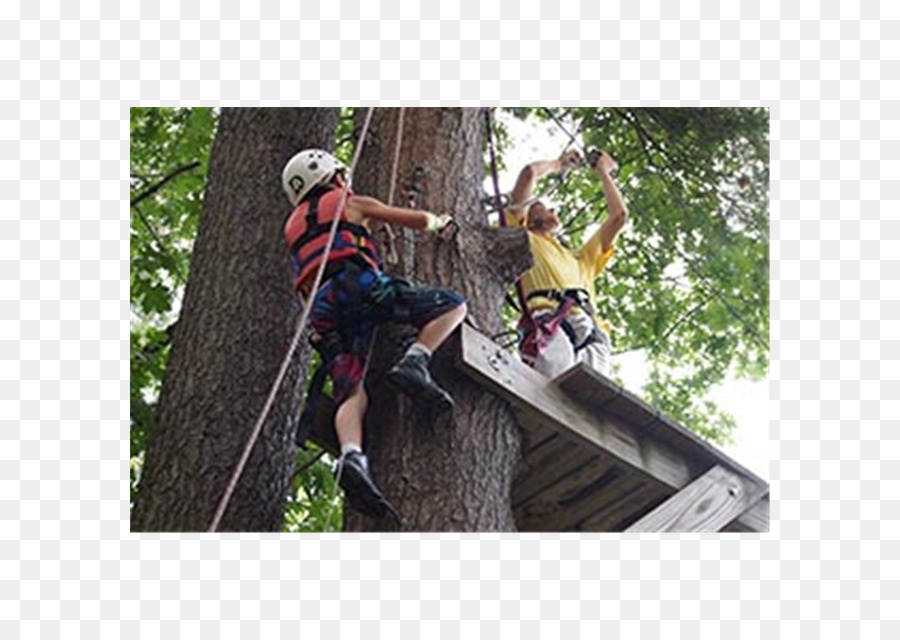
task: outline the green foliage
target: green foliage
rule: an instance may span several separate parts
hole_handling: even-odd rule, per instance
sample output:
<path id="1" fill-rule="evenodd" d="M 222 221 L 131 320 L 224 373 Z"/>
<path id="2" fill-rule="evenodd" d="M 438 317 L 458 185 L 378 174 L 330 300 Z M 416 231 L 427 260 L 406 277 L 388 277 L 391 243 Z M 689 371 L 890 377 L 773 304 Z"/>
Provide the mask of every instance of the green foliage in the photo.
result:
<path id="1" fill-rule="evenodd" d="M 352 163 L 352 158 L 355 147 L 355 139 L 354 120 L 356 108 L 342 108 L 339 118 L 338 124 L 335 135 L 336 145 L 335 143 L 334 155 L 342 161 L 345 165 L 350 166 Z"/>
<path id="2" fill-rule="evenodd" d="M 728 442 L 735 422 L 705 398 L 708 391 L 731 375 L 759 379 L 766 374 L 768 363 L 768 155 L 768 112 L 764 109 L 726 108 L 716 109 L 522 108 L 514 110 L 516 117 L 562 123 L 584 149 L 603 148 L 619 161 L 618 179 L 630 212 L 630 224 L 618 239 L 616 258 L 597 282 L 599 311 L 614 325 L 614 344 L 618 351 L 644 350 L 652 372 L 644 393 L 664 412 L 716 443 Z M 571 171 L 564 185 L 550 177 L 538 185 L 539 192 L 550 193 L 559 204 L 566 233 L 575 246 L 605 217 L 605 202 L 597 179 L 590 169 Z"/>
<path id="3" fill-rule="evenodd" d="M 148 324 L 140 324 L 133 327 L 131 333 L 131 373 L 130 380 L 131 436 L 130 441 L 131 456 L 136 457 L 145 449 L 147 436 L 153 426 L 155 417 L 155 400 L 158 394 L 168 354 L 168 336 L 166 332 Z"/>
<path id="4" fill-rule="evenodd" d="M 215 122 L 215 113 L 210 109 L 167 109 L 131 108 L 131 247 L 131 307 L 142 321 L 154 323 L 167 319 L 188 275 L 190 253 L 195 235 Z"/>
<path id="5" fill-rule="evenodd" d="M 154 421 L 155 404 L 168 354 L 169 335 L 166 329 L 172 324 L 177 313 L 175 305 L 180 299 L 189 269 L 189 257 L 196 231 L 216 117 L 212 109 L 132 108 L 130 115 L 130 176 L 131 188 L 130 269 L 131 335 L 130 380 L 131 410 L 131 460 L 139 461 Z M 139 463 L 131 469 L 133 477 L 139 473 Z"/>
<path id="6" fill-rule="evenodd" d="M 343 506 L 339 491 L 336 496 L 336 488 L 331 469 L 331 457 L 324 454 L 315 444 L 309 443 L 309 451 L 298 451 L 296 463 L 297 471 L 293 477 L 286 507 L 283 532 L 338 532 L 342 529 L 343 515 Z"/>

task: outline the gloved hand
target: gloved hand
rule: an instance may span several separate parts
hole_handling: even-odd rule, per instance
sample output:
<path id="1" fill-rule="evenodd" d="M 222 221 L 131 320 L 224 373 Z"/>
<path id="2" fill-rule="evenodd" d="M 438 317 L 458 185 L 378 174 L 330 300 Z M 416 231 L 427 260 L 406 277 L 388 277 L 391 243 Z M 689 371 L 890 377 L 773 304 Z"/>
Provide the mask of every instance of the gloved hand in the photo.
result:
<path id="1" fill-rule="evenodd" d="M 581 154 L 578 150 L 573 149 L 562 154 L 558 159 L 561 172 L 566 172 L 572 168 L 580 165 L 583 161 Z"/>
<path id="2" fill-rule="evenodd" d="M 450 215 L 445 214 L 441 215 L 430 214 L 427 229 L 430 232 L 436 234 L 443 239 L 449 239 L 455 232 L 458 228 L 457 224 Z"/>
<path id="3" fill-rule="evenodd" d="M 438 216 L 438 227 L 436 232 L 440 238 L 446 240 L 452 238 L 455 233 L 458 229 L 458 225 L 454 219 L 449 215 L 444 215 Z"/>

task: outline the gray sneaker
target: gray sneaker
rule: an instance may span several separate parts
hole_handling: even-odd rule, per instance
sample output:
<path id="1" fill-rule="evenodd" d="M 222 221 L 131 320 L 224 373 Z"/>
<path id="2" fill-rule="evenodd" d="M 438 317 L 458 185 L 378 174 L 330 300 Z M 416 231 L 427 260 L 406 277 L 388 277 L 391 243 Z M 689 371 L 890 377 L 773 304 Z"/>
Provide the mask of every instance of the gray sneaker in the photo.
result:
<path id="1" fill-rule="evenodd" d="M 378 519 L 383 518 L 387 513 L 390 507 L 383 495 L 371 477 L 366 456 L 360 452 L 352 451 L 340 457 L 335 473 L 351 507 L 364 515 Z"/>
<path id="2" fill-rule="evenodd" d="M 387 380 L 402 392 L 408 395 L 421 404 L 433 407 L 439 413 L 450 411 L 454 406 L 454 401 L 448 393 L 435 383 L 429 372 L 428 366 L 430 359 L 426 354 L 406 355 L 387 374 Z"/>

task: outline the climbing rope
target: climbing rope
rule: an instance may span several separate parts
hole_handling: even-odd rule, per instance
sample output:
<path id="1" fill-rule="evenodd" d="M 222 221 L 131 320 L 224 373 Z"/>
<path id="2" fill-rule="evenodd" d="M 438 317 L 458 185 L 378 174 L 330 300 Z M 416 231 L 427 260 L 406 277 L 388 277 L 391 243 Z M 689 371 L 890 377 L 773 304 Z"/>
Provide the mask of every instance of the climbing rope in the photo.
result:
<path id="1" fill-rule="evenodd" d="M 493 185 L 495 193 L 495 205 L 498 212 L 501 227 L 507 227 L 506 220 L 499 183 L 496 154 L 493 131 L 493 121 L 491 108 L 484 109 L 490 157 L 490 165 Z M 531 312 L 528 306 L 520 276 L 516 281 L 515 285 L 519 306 L 525 318 L 527 323 L 532 324 L 533 320 Z"/>
<path id="2" fill-rule="evenodd" d="M 396 182 L 399 164 L 403 132 L 405 107 L 399 107 L 396 140 L 387 202 L 388 206 L 393 206 Z M 395 265 L 399 264 L 399 256 L 396 249 L 396 236 L 390 223 L 384 222 L 384 228 L 388 237 L 387 246 L 387 260 L 390 264 Z"/>
<path id="3" fill-rule="evenodd" d="M 334 482 L 329 500 L 329 505 L 324 524 L 324 531 L 329 532 L 332 514 L 335 506 L 337 491 L 343 471 L 343 456 L 338 461 Z"/>
<path id="4" fill-rule="evenodd" d="M 394 201 L 395 189 L 398 171 L 404 126 L 404 117 L 405 107 L 400 107 L 398 113 L 397 136 L 394 152 L 387 204 L 392 207 Z"/>
<path id="5" fill-rule="evenodd" d="M 299 343 L 301 336 L 309 317 L 313 301 L 318 292 L 327 264 L 341 216 L 335 214 L 320 265 L 306 304 L 303 305 L 303 312 L 294 336 L 266 402 L 223 495 L 207 532 L 216 531 L 236 487 L 238 481 L 274 402 L 276 395 Z M 374 109 L 374 107 L 369 107 L 356 149 L 348 173 L 347 179 L 342 191 L 337 210 L 342 211 L 345 205 L 352 176 L 362 151 Z"/>

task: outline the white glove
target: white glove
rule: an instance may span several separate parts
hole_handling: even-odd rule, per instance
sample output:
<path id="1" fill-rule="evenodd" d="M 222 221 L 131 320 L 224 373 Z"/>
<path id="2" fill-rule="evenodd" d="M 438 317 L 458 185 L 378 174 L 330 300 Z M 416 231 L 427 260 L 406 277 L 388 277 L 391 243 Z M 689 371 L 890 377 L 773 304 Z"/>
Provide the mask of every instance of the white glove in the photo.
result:
<path id="1" fill-rule="evenodd" d="M 453 226 L 454 223 L 452 217 L 446 214 L 438 216 L 439 215 L 429 214 L 426 230 L 431 233 L 437 234 L 444 236 L 446 231 Z"/>

